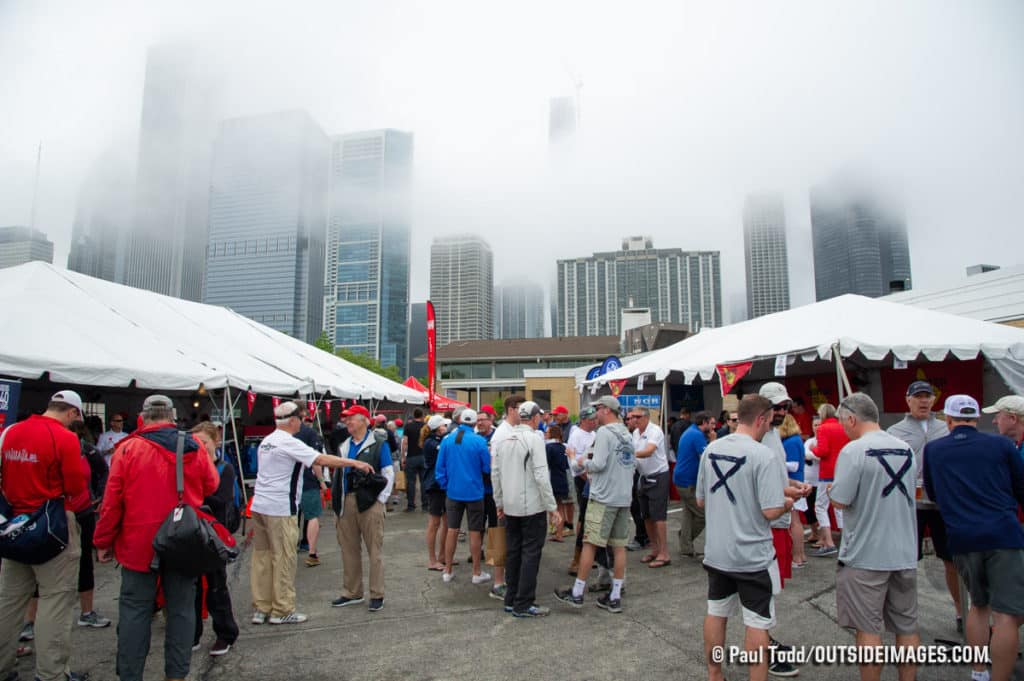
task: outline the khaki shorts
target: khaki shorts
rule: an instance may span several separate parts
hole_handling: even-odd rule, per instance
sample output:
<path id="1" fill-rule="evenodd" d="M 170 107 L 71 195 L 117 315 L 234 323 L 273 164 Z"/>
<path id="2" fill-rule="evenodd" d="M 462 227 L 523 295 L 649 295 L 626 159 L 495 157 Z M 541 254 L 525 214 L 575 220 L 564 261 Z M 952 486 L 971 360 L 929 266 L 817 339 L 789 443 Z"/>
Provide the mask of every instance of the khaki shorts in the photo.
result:
<path id="1" fill-rule="evenodd" d="M 917 571 L 913 569 L 892 571 L 869 570 L 840 565 L 838 569 L 836 579 L 836 598 L 839 625 L 867 633 L 881 635 L 884 629 L 899 635 L 909 635 L 917 632 L 918 607 L 916 581 Z"/>
<path id="2" fill-rule="evenodd" d="M 629 507 L 617 507 L 607 506 L 591 499 L 587 505 L 583 541 L 599 547 L 623 547 L 627 545 L 629 535 L 631 519 Z"/>

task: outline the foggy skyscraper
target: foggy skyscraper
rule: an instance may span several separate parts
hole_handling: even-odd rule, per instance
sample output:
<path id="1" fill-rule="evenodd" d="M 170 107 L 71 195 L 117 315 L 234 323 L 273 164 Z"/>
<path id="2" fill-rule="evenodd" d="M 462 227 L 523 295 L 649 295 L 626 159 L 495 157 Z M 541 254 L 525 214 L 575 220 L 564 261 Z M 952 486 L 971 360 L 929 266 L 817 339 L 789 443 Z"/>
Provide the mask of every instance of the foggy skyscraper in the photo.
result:
<path id="1" fill-rule="evenodd" d="M 789 309 L 790 302 L 785 217 L 782 196 L 777 194 L 749 195 L 745 203 L 743 218 L 746 274 L 747 315 L 749 319 Z"/>
<path id="2" fill-rule="evenodd" d="M 316 340 L 323 328 L 322 319 L 329 138 L 305 111 L 289 111 L 223 121 L 215 146 L 209 213 L 210 224 L 206 283 L 202 302 L 226 306 L 251 319 L 308 342 Z"/>
<path id="3" fill-rule="evenodd" d="M 553 145 L 562 142 L 571 140 L 575 135 L 577 128 L 577 104 L 576 97 L 556 97 L 550 100 L 549 121 L 549 143 Z"/>
<path id="4" fill-rule="evenodd" d="M 851 174 L 845 174 L 824 185 L 811 188 L 810 197 L 815 276 L 816 300 L 820 301 L 848 293 L 876 297 L 911 288 L 910 260 L 906 224 L 900 204 L 868 183 Z"/>
<path id="5" fill-rule="evenodd" d="M 378 359 L 382 366 L 396 365 L 402 374 L 407 373 L 411 231 L 411 173 L 413 154 L 413 134 L 396 130 L 382 129 L 341 135 L 333 138 L 330 168 L 330 191 L 324 309 L 324 326 L 335 346 Z"/>
<path id="6" fill-rule="evenodd" d="M 543 288 L 536 284 L 510 284 L 495 287 L 494 301 L 495 339 L 544 338 L 544 318 L 546 313 L 545 298 Z"/>
<path id="7" fill-rule="evenodd" d="M 431 246 L 430 273 L 430 299 L 435 309 L 437 342 L 438 348 L 455 341 L 492 339 L 494 333 L 493 278 L 493 255 L 489 244 L 478 236 L 471 234 L 435 238 Z"/>
<path id="8" fill-rule="evenodd" d="M 148 53 L 141 119 L 134 215 L 125 261 L 124 284 L 194 301 L 202 298 L 206 246 L 210 163 L 213 137 L 216 131 L 214 104 L 216 88 L 209 75 L 210 64 L 197 49 L 188 45 L 165 45 L 151 48 Z"/>
<path id="9" fill-rule="evenodd" d="M 626 237 L 619 251 L 596 253 L 588 258 L 558 260 L 558 324 L 554 336 L 578 336 L 619 335 L 623 308 L 650 308 L 652 321 L 687 325 L 692 334 L 705 327 L 716 327 L 722 325 L 722 303 L 720 255 L 718 251 L 687 252 L 680 249 L 654 249 L 651 237 Z"/>
<path id="10" fill-rule="evenodd" d="M 135 197 L 124 189 L 131 186 L 133 178 L 131 174 L 130 165 L 118 152 L 117 148 L 111 148 L 101 155 L 92 166 L 80 190 L 73 224 L 67 269 L 112 282 L 123 280 L 126 249 L 127 230 L 131 222 Z"/>
<path id="11" fill-rule="evenodd" d="M 408 369 L 407 374 L 422 379 L 428 376 L 428 363 L 425 357 L 428 351 L 426 322 L 426 302 L 410 304 L 410 317 L 408 337 Z M 428 381 L 423 381 L 424 385 L 428 385 Z M 416 358 L 423 356 L 422 360 Z"/>

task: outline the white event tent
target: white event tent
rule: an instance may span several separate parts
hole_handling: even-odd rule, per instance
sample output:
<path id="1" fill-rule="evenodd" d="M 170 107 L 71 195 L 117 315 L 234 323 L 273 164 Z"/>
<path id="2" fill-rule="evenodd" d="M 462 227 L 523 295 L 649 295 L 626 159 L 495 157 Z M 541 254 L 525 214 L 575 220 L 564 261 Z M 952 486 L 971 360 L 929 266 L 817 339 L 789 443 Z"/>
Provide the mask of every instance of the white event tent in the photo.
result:
<path id="1" fill-rule="evenodd" d="M 834 360 L 836 353 L 844 359 L 856 355 L 870 362 L 880 362 L 890 357 L 911 362 L 922 356 L 928 361 L 939 362 L 951 355 L 960 360 L 974 359 L 981 355 L 992 365 L 1013 392 L 1024 395 L 1024 328 L 1018 328 L 851 294 L 723 327 L 706 329 L 669 347 L 653 352 L 584 384 L 595 388 L 611 381 L 637 379 L 641 384 L 647 375 L 662 382 L 673 372 L 681 373 L 684 383 L 692 384 L 698 376 L 706 383 L 716 378 L 716 365 L 774 359 L 785 355 L 791 363 L 797 359 L 807 362 Z"/>
<path id="2" fill-rule="evenodd" d="M 134 387 L 156 390 L 195 390 L 202 384 L 207 390 L 234 389 L 281 396 L 330 392 L 334 398 L 380 400 L 421 404 L 424 397 L 418 392 L 242 316 L 226 308 L 191 302 L 93 278 L 40 262 L 0 270 L 0 375 L 37 380 L 47 371 L 51 381 L 102 387 Z"/>

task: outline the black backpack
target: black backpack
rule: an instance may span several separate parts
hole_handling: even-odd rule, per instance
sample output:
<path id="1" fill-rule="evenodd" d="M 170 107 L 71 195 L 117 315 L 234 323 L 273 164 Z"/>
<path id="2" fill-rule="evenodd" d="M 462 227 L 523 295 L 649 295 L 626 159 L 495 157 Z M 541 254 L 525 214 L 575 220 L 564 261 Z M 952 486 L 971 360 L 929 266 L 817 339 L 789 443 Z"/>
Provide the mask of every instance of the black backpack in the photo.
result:
<path id="1" fill-rule="evenodd" d="M 153 541 L 154 557 L 150 568 L 154 571 L 166 570 L 187 576 L 196 577 L 211 572 L 237 557 L 237 549 L 227 547 L 217 535 L 211 523 L 198 515 L 195 509 L 183 501 L 184 488 L 183 457 L 185 433 L 179 431 L 176 450 L 176 479 L 178 503 L 165 519 Z"/>

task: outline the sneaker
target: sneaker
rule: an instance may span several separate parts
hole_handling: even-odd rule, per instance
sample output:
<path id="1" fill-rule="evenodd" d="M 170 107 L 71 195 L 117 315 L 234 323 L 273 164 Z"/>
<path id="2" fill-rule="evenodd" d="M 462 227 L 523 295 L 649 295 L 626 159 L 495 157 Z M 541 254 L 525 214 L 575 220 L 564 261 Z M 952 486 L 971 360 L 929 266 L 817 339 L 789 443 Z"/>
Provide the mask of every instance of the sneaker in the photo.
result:
<path id="1" fill-rule="evenodd" d="M 383 609 L 384 605 L 384 598 L 372 598 L 369 605 L 368 610 L 371 612 L 377 612 Z"/>
<path id="2" fill-rule="evenodd" d="M 26 622 L 23 627 L 19 635 L 19 641 L 22 642 L 31 641 L 35 639 L 34 632 L 34 622 Z"/>
<path id="3" fill-rule="evenodd" d="M 96 628 L 103 628 L 107 627 L 111 624 L 111 620 L 101 616 L 94 610 L 87 613 L 82 613 L 78 620 L 78 626 L 86 626 Z"/>
<path id="4" fill-rule="evenodd" d="M 802 569 L 806 567 L 807 563 L 806 561 L 798 562 L 793 560 L 792 564 L 792 568 L 795 569 Z"/>
<path id="5" fill-rule="evenodd" d="M 413 506 L 409 506 L 403 511 L 406 513 L 411 513 L 415 511 L 415 507 Z"/>
<path id="6" fill-rule="evenodd" d="M 265 623 L 267 619 L 268 615 L 265 613 L 258 610 L 254 610 L 251 620 L 252 625 L 261 625 Z"/>
<path id="7" fill-rule="evenodd" d="M 308 618 L 305 614 L 298 613 L 294 611 L 283 617 L 270 617 L 268 622 L 272 625 L 289 624 L 296 624 L 306 622 Z"/>
<path id="8" fill-rule="evenodd" d="M 576 608 L 582 608 L 584 604 L 584 600 L 583 596 L 574 596 L 571 588 L 569 589 L 555 590 L 554 594 L 557 599 Z"/>
<path id="9" fill-rule="evenodd" d="M 231 648 L 231 644 L 220 638 L 218 638 L 210 650 L 208 655 L 215 656 L 222 656 L 229 652 Z"/>
<path id="10" fill-rule="evenodd" d="M 639 542 L 634 539 L 627 544 L 626 549 L 629 551 L 637 551 L 642 549 L 643 545 Z"/>
<path id="11" fill-rule="evenodd" d="M 350 598 L 342 596 L 336 599 L 331 602 L 332 607 L 343 607 L 351 605 L 359 604 L 365 602 L 363 597 Z"/>
<path id="12" fill-rule="evenodd" d="M 489 597 L 500 600 L 504 601 L 506 593 L 506 584 L 497 584 L 492 586 L 488 593 Z"/>
<path id="13" fill-rule="evenodd" d="M 16 658 L 19 658 L 31 655 L 34 653 L 32 646 L 26 645 L 18 645 L 16 649 Z M 14 677 L 15 681 L 16 681 L 17 677 L 16 672 Z M 13 678 L 9 676 L 8 679 Z"/>
<path id="14" fill-rule="evenodd" d="M 622 613 L 621 599 L 610 599 L 610 593 L 602 596 L 597 600 L 596 605 L 600 608 L 604 609 L 612 613 Z"/>
<path id="15" fill-rule="evenodd" d="M 510 614 L 514 612 L 514 610 L 513 606 L 505 605 L 504 608 L 504 612 Z"/>
<path id="16" fill-rule="evenodd" d="M 812 550 L 807 552 L 807 555 L 814 557 L 826 557 L 834 555 L 838 553 L 838 548 L 834 546 L 827 547 L 821 547 L 821 548 Z"/>
<path id="17" fill-rule="evenodd" d="M 546 607 L 535 605 L 531 605 L 528 609 L 522 612 L 517 612 L 513 610 L 512 615 L 517 618 L 523 618 L 542 617 L 550 614 L 550 609 Z"/>
<path id="18" fill-rule="evenodd" d="M 799 673 L 799 669 L 795 666 L 787 662 L 775 662 L 770 665 L 768 671 L 769 675 L 780 677 L 796 677 Z"/>
<path id="19" fill-rule="evenodd" d="M 191 648 L 191 651 L 194 652 L 198 651 L 201 647 L 201 642 L 195 642 Z"/>
<path id="20" fill-rule="evenodd" d="M 442 572 L 442 578 L 444 583 L 450 583 L 455 577 L 454 572 Z"/>
<path id="21" fill-rule="evenodd" d="M 491 574 L 482 571 L 479 575 L 473 575 L 471 579 L 472 584 L 482 584 L 487 582 L 491 580 Z"/>
<path id="22" fill-rule="evenodd" d="M 320 561 L 317 554 L 310 553 L 308 557 L 305 560 L 305 565 L 308 567 L 315 567 L 320 565 Z"/>
<path id="23" fill-rule="evenodd" d="M 793 651 L 793 647 L 789 645 L 783 644 L 774 639 L 770 637 L 769 642 L 769 647 L 782 652 L 789 652 Z"/>

